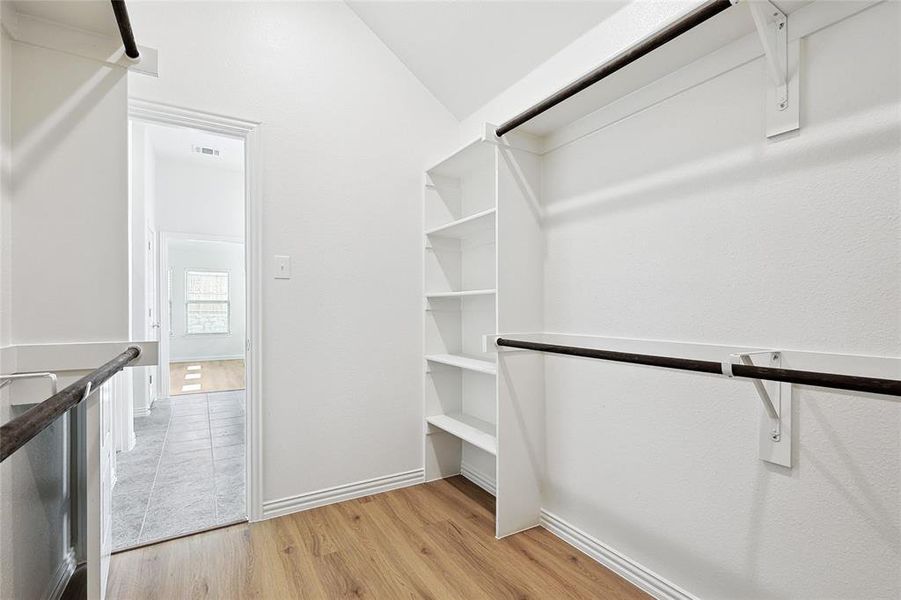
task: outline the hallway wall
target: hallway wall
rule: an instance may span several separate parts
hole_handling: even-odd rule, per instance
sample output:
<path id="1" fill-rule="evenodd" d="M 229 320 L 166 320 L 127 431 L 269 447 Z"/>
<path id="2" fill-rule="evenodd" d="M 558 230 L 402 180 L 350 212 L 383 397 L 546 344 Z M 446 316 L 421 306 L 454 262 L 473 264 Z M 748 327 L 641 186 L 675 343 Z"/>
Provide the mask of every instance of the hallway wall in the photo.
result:
<path id="1" fill-rule="evenodd" d="M 244 170 L 238 170 L 205 166 L 168 157 L 157 156 L 155 160 L 155 170 L 154 174 L 156 203 L 156 219 L 159 232 L 173 232 L 193 234 L 205 234 L 240 238 L 244 238 Z"/>
<path id="2" fill-rule="evenodd" d="M 422 168 L 456 143 L 456 121 L 344 3 L 186 3 L 133 3 L 130 8 L 137 39 L 159 49 L 160 79 L 131 78 L 131 93 L 137 97 L 261 122 L 263 169 L 262 228 L 263 500 L 289 499 L 321 489 L 421 468 L 422 385 L 420 297 L 421 281 Z M 273 280 L 273 256 L 277 254 L 291 255 L 293 275 L 291 280 Z"/>

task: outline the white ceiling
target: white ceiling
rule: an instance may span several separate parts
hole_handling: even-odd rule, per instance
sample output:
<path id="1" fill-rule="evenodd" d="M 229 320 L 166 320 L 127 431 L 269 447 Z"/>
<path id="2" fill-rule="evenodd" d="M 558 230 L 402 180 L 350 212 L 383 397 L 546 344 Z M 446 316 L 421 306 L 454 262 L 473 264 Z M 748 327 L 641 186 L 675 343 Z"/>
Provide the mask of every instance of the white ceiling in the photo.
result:
<path id="1" fill-rule="evenodd" d="M 106 0 L 17 0 L 12 4 L 18 13 L 25 14 L 47 20 L 53 21 L 84 30 L 111 36 L 119 36 L 118 28 L 110 2 Z"/>
<path id="2" fill-rule="evenodd" d="M 240 139 L 217 135 L 193 129 L 172 127 L 147 124 L 146 129 L 146 134 L 153 152 L 159 158 L 174 160 L 184 163 L 231 170 L 242 170 L 244 163 L 244 144 Z M 193 146 L 202 146 L 216 148 L 221 153 L 218 157 L 201 154 L 193 151 Z"/>
<path id="3" fill-rule="evenodd" d="M 545 0 L 529 1 L 515 0 L 499 2 L 459 0 L 378 2 L 347 0 L 347 4 L 445 106 L 459 119 L 466 117 L 547 59 L 626 4 L 626 0 L 558 1 Z"/>

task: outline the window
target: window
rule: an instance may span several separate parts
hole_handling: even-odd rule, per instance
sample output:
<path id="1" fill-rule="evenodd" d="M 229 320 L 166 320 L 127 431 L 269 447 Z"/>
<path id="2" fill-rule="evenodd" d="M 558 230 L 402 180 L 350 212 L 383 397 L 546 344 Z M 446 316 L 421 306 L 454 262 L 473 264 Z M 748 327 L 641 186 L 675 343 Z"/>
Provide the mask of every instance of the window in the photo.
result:
<path id="1" fill-rule="evenodd" d="M 185 297 L 186 307 L 186 334 L 229 334 L 229 274 L 225 272 L 197 271 L 186 271 Z"/>

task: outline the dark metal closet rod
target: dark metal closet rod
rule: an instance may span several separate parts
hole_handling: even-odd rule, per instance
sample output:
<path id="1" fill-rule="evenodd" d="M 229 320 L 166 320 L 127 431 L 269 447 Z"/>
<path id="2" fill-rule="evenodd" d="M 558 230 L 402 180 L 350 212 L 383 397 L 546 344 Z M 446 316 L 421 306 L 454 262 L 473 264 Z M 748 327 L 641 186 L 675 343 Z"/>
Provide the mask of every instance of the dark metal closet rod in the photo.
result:
<path id="1" fill-rule="evenodd" d="M 624 51 L 569 85 L 502 124 L 496 129 L 495 134 L 500 137 L 621 69 L 730 7 L 734 3 L 729 0 L 710 0 L 666 27 Z"/>
<path id="2" fill-rule="evenodd" d="M 96 390 L 114 375 L 140 356 L 140 348 L 132 346 L 107 363 L 0 427 L 0 462 L 3 461 L 50 425 L 59 417 L 82 401 L 91 391 Z"/>
<path id="3" fill-rule="evenodd" d="M 112 8 L 113 9 L 122 41 L 125 48 L 125 55 L 132 59 L 138 59 L 140 55 L 132 29 L 126 5 L 124 0 L 111 0 Z"/>
<path id="4" fill-rule="evenodd" d="M 859 392 L 901 396 L 901 381 L 897 380 L 785 369 L 781 368 L 733 364 L 731 368 L 734 376 L 739 377 L 783 382 Z M 721 375 L 723 367 L 720 362 L 605 350 L 499 338 L 495 341 L 498 346 L 611 361 Z"/>

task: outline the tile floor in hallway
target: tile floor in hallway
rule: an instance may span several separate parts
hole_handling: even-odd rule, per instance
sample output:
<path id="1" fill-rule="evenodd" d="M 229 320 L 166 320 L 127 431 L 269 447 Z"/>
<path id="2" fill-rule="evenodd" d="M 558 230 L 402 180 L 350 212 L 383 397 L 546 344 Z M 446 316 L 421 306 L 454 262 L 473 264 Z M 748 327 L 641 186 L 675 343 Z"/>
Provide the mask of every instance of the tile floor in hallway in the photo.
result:
<path id="1" fill-rule="evenodd" d="M 117 479 L 112 496 L 112 524 L 113 546 L 116 550 L 245 518 L 245 450 L 244 429 L 245 415 L 244 390 L 188 395 L 156 401 L 149 416 L 135 418 L 136 445 L 132 451 L 117 453 Z"/>

